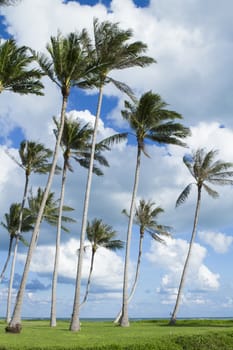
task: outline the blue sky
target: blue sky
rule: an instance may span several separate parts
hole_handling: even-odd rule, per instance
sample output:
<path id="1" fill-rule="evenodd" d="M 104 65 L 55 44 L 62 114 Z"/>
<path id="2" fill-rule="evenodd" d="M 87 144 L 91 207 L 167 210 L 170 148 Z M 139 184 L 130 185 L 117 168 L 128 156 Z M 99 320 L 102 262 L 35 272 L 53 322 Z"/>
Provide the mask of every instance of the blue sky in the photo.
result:
<path id="1" fill-rule="evenodd" d="M 144 248 L 139 285 L 129 309 L 130 317 L 168 317 L 173 308 L 180 276 L 191 232 L 195 202 L 195 189 L 184 205 L 175 210 L 175 202 L 179 194 L 192 179 L 181 160 L 184 154 L 198 147 L 219 149 L 219 158 L 233 162 L 232 146 L 233 133 L 232 62 L 233 57 L 231 16 L 233 4 L 228 0 L 224 0 L 224 6 L 215 0 L 207 5 L 200 0 L 189 2 L 182 0 L 161 0 L 141 1 L 123 0 L 101 1 L 71 1 L 66 4 L 60 0 L 33 0 L 22 0 L 18 6 L 1 8 L 1 37 L 13 36 L 19 45 L 27 45 L 38 51 L 44 51 L 50 36 L 56 34 L 58 29 L 65 33 L 86 28 L 92 33 L 92 17 L 117 22 L 123 28 L 132 28 L 135 40 L 143 40 L 148 46 L 148 54 L 156 59 L 158 63 L 144 69 L 137 68 L 122 72 L 113 72 L 113 76 L 130 85 L 138 96 L 149 90 L 160 94 L 172 109 L 182 114 L 184 124 L 191 128 L 192 134 L 187 140 L 188 149 L 171 146 L 166 148 L 148 145 L 147 150 L 151 157 L 142 160 L 138 198 L 151 199 L 166 211 L 160 216 L 160 222 L 173 227 L 173 235 L 164 247 L 145 236 Z M 179 316 L 184 317 L 231 317 L 233 309 L 233 282 L 229 267 L 232 261 L 232 199 L 233 193 L 231 188 L 220 188 L 220 199 L 213 200 L 203 195 L 197 238 Z M 61 100 L 59 92 L 52 83 L 45 79 L 45 97 L 23 96 L 5 92 L 0 95 L 0 154 L 2 166 L 0 177 L 1 198 L 0 205 L 0 220 L 13 202 L 21 200 L 24 177 L 22 171 L 6 154 L 4 150 L 7 146 L 12 155 L 17 157 L 17 148 L 23 137 L 42 142 L 52 148 L 54 144 L 52 116 L 59 114 Z M 110 166 L 102 178 L 94 177 L 89 218 L 99 217 L 118 231 L 120 239 L 126 240 L 127 221 L 121 213 L 122 209 L 129 208 L 132 187 L 136 153 L 135 143 L 116 145 L 107 156 Z M 70 227 L 70 234 L 63 234 L 58 297 L 58 317 L 69 317 L 72 311 L 75 272 L 77 260 L 78 238 L 86 176 L 86 171 L 76 167 L 74 174 L 69 174 L 65 202 L 75 208 L 74 215 L 78 223 Z M 100 249 L 97 254 L 89 300 L 82 310 L 81 317 L 115 317 L 121 304 L 122 281 L 124 252 L 115 253 Z M 34 255 L 25 296 L 23 311 L 23 317 L 49 317 L 55 236 L 55 230 L 42 224 L 38 246 Z M 122 121 L 120 112 L 126 98 L 112 86 L 106 86 L 98 138 L 105 137 L 128 127 Z M 97 98 L 96 91 L 84 92 L 72 91 L 68 109 L 70 118 L 80 118 L 93 124 Z M 138 242 L 138 229 L 134 226 L 132 242 L 130 276 L 132 281 L 135 272 Z M 20 246 L 14 289 L 15 296 L 25 260 L 26 248 Z M 7 234 L 2 227 L 0 239 L 0 268 L 4 263 L 8 241 Z M 4 282 L 0 286 L 0 315 L 4 316 L 9 268 Z M 86 281 L 91 253 L 87 250 L 84 262 L 83 287 Z M 30 182 L 33 189 L 45 183 L 46 177 L 33 176 Z M 59 197 L 60 177 L 55 177 L 53 189 Z"/>

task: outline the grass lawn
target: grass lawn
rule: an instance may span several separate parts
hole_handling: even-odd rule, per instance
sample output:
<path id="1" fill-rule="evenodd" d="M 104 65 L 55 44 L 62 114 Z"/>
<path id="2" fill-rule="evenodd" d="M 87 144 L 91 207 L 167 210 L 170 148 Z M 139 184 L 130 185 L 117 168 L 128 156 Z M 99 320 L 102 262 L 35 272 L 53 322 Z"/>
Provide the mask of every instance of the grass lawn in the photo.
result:
<path id="1" fill-rule="evenodd" d="M 62 350 L 75 349 L 80 350 L 109 349 L 116 350 L 120 349 L 129 350 L 200 350 L 224 350 L 233 349 L 233 320 L 194 320 L 178 321 L 175 326 L 168 326 L 168 320 L 156 321 L 137 321 L 131 323 L 129 328 L 122 328 L 110 322 L 91 322 L 83 321 L 81 332 L 69 332 L 69 322 L 65 321 L 60 321 L 56 328 L 49 328 L 49 321 L 34 321 L 23 321 L 22 325 L 23 327 L 21 334 L 13 334 L 5 333 L 5 322 L 0 320 L 0 350 L 47 350 L 51 349 Z"/>

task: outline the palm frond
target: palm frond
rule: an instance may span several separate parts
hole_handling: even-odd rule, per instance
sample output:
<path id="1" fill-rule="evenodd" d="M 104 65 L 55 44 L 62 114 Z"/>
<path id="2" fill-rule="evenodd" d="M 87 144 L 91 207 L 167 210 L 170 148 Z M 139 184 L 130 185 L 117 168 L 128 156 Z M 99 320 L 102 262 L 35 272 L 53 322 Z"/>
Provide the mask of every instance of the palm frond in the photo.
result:
<path id="1" fill-rule="evenodd" d="M 203 187 L 209 195 L 213 198 L 218 198 L 219 196 L 218 192 L 212 189 L 204 183 L 203 182 Z"/>
<path id="2" fill-rule="evenodd" d="M 191 188 L 193 184 L 191 182 L 190 184 L 185 187 L 185 188 L 181 193 L 178 198 L 176 202 L 176 207 L 177 207 L 185 202 L 189 195 L 191 190 Z"/>

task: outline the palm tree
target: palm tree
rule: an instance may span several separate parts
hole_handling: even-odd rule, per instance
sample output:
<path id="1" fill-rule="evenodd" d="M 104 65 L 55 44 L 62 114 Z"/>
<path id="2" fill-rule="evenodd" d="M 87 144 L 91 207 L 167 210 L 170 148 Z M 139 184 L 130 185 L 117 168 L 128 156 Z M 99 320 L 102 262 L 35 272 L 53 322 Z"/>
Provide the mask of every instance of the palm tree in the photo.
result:
<path id="1" fill-rule="evenodd" d="M 195 238 L 200 209 L 202 189 L 204 189 L 212 198 L 216 198 L 219 196 L 217 192 L 210 187 L 205 183 L 209 183 L 215 185 L 232 185 L 233 183 L 232 176 L 233 178 L 233 171 L 227 170 L 233 167 L 233 163 L 225 162 L 218 160 L 216 162 L 215 158 L 218 152 L 215 149 L 207 152 L 202 148 L 196 151 L 191 155 L 186 155 L 183 157 L 183 161 L 186 166 L 195 180 L 195 182 L 188 184 L 177 199 L 176 206 L 183 204 L 188 197 L 193 185 L 197 185 L 197 198 L 192 232 L 187 255 L 183 269 L 175 305 L 169 324 L 173 326 L 176 322 L 177 314 L 181 299 L 182 292 L 184 285 L 189 263 Z"/>
<path id="2" fill-rule="evenodd" d="M 75 331 L 80 331 L 80 325 L 79 314 L 81 279 L 83 255 L 83 251 L 87 224 L 89 203 L 92 179 L 92 171 L 94 159 L 96 140 L 99 121 L 101 111 L 104 86 L 109 83 L 113 83 L 117 88 L 131 96 L 132 96 L 132 91 L 127 85 L 114 79 L 110 75 L 111 71 L 120 70 L 137 66 L 144 67 L 156 61 L 152 58 L 142 54 L 147 50 L 147 45 L 139 41 L 129 43 L 133 34 L 131 30 L 121 30 L 118 25 L 118 23 L 112 23 L 107 21 L 99 23 L 97 19 L 94 19 L 94 49 L 92 52 L 92 56 L 98 69 L 93 72 L 89 75 L 89 86 L 95 85 L 99 90 L 98 102 L 94 128 L 92 139 L 92 146 L 89 169 L 87 179 L 83 211 L 81 232 L 80 237 L 80 245 L 78 262 L 73 310 L 70 326 L 70 330 Z"/>
<path id="3" fill-rule="evenodd" d="M 52 226 L 56 227 L 58 221 L 59 215 L 60 199 L 55 199 L 55 193 L 53 192 L 49 192 L 49 194 L 47 198 L 45 208 L 44 210 L 42 219 L 47 223 Z M 39 187 L 37 191 L 36 195 L 33 195 L 32 189 L 28 197 L 28 205 L 32 218 L 33 216 L 34 222 L 35 222 L 37 218 L 38 214 L 44 194 L 44 190 L 43 190 Z M 62 214 L 61 220 L 62 224 L 61 225 L 62 230 L 69 233 L 69 229 L 62 223 L 74 223 L 77 221 L 69 216 L 63 215 Z M 63 205 L 63 212 L 67 212 L 68 213 L 73 211 L 74 209 L 66 205 Z"/>
<path id="4" fill-rule="evenodd" d="M 85 294 L 82 302 L 80 305 L 80 307 L 86 302 L 88 297 L 91 279 L 92 274 L 93 270 L 95 254 L 96 254 L 98 248 L 102 247 L 110 250 L 115 251 L 119 249 L 122 249 L 124 245 L 123 241 L 115 239 L 117 233 L 113 230 L 111 226 L 106 224 L 100 219 L 94 218 L 92 223 L 88 222 L 87 229 L 87 237 L 91 245 L 91 261 L 88 279 L 87 282 Z"/>
<path id="5" fill-rule="evenodd" d="M 9 39 L 1 43 L 0 44 L 0 93 L 6 90 L 21 94 L 30 94 L 43 95 L 42 91 L 43 85 L 39 80 L 42 74 L 40 70 L 33 68 L 30 69 L 29 67 L 34 60 L 34 57 L 28 55 L 28 48 L 25 46 L 17 47 L 16 43 L 14 39 Z"/>
<path id="6" fill-rule="evenodd" d="M 136 207 L 134 219 L 134 223 L 139 226 L 140 230 L 140 235 L 138 252 L 138 256 L 136 270 L 134 281 L 128 298 L 128 303 L 130 302 L 135 292 L 138 280 L 140 268 L 144 237 L 145 231 L 155 240 L 160 243 L 165 243 L 164 239 L 160 236 L 170 236 L 169 231 L 172 229 L 168 226 L 162 225 L 157 223 L 157 218 L 159 214 L 165 211 L 159 206 L 155 206 L 155 203 L 149 200 L 146 202 L 145 200 L 141 199 L 138 206 Z M 120 319 L 122 314 L 122 310 L 121 310 L 114 321 L 114 323 L 118 323 Z M 129 215 L 125 208 L 122 213 L 129 217 Z"/>
<path id="7" fill-rule="evenodd" d="M 91 145 L 90 143 L 93 130 L 88 124 L 82 126 L 78 120 L 74 120 L 65 118 L 64 128 L 61 141 L 61 145 L 63 152 L 63 163 L 62 180 L 60 197 L 59 214 L 57 225 L 57 229 L 56 246 L 54 266 L 52 288 L 51 312 L 50 319 L 50 326 L 55 328 L 56 324 L 56 292 L 58 271 L 60 248 L 61 225 L 62 211 L 64 200 L 65 190 L 65 186 L 67 174 L 67 169 L 73 172 L 73 168 L 70 161 L 70 157 L 80 164 L 79 165 L 83 167 L 88 168 L 89 164 Z M 95 158 L 101 165 L 108 166 L 107 160 L 101 155 L 99 150 L 96 150 L 95 154 Z M 96 166 L 94 166 L 93 171 L 98 175 L 103 175 L 102 171 Z M 57 137 L 59 124 L 55 118 L 54 120 L 57 129 L 53 131 Z"/>
<path id="8" fill-rule="evenodd" d="M 61 139 L 63 131 L 66 110 L 71 88 L 79 85 L 80 81 L 84 78 L 89 69 L 88 65 L 89 61 L 87 53 L 87 48 L 89 41 L 86 31 L 82 31 L 82 34 L 74 33 L 70 33 L 67 37 L 63 37 L 59 32 L 56 37 L 51 37 L 50 42 L 47 46 L 47 48 L 50 58 L 43 54 L 37 54 L 33 51 L 33 55 L 37 60 L 44 73 L 57 85 L 61 92 L 62 98 L 62 102 L 59 125 L 59 129 L 54 150 L 52 164 L 43 196 L 40 208 L 32 235 L 27 257 L 14 310 L 12 319 L 10 325 L 10 329 L 15 330 L 16 324 L 21 324 L 21 313 L 23 298 L 26 286 L 26 282 L 33 253 L 36 243 L 43 214 L 43 213 L 52 183 L 56 167 Z"/>
<path id="9" fill-rule="evenodd" d="M 44 174 L 48 172 L 51 167 L 49 160 L 52 156 L 52 152 L 49 148 L 45 148 L 43 144 L 31 141 L 23 140 L 20 144 L 19 153 L 20 161 L 16 160 L 7 150 L 6 152 L 12 160 L 18 164 L 24 171 L 25 175 L 25 181 L 22 201 L 21 204 L 21 210 L 19 211 L 13 207 L 12 206 L 12 210 L 14 210 L 14 215 L 18 214 L 20 218 L 14 218 L 18 221 L 18 226 L 17 233 L 15 230 L 15 237 L 14 237 L 16 241 L 15 245 L 18 245 L 19 238 L 21 234 L 21 230 L 23 217 L 23 213 L 28 192 L 29 180 L 31 174 L 33 173 Z M 8 254 L 8 258 L 2 272 L 0 277 L 0 281 L 2 280 L 6 268 L 11 254 L 12 242 L 10 242 Z M 14 249 L 17 251 L 17 248 Z"/>
<path id="10" fill-rule="evenodd" d="M 33 224 L 34 222 L 32 218 L 29 210 L 24 207 L 22 211 L 22 205 L 14 202 L 10 207 L 9 213 L 5 213 L 5 222 L 1 222 L 1 224 L 8 232 L 10 236 L 9 246 L 8 251 L 8 255 L 3 269 L 0 278 L 2 279 L 10 259 L 13 243 L 15 241 L 14 249 L 13 258 L 11 265 L 10 279 L 9 282 L 7 304 L 6 317 L 6 321 L 9 322 L 11 314 L 11 299 L 14 274 L 18 246 L 18 242 L 21 241 L 23 244 L 28 245 L 27 241 L 23 237 L 22 233 L 31 231 L 33 228 Z M 18 229 L 20 224 L 21 219 L 21 227 L 20 234 Z"/>
<path id="11" fill-rule="evenodd" d="M 141 154 L 148 156 L 145 149 L 145 139 L 162 145 L 171 144 L 185 146 L 181 139 L 186 137 L 189 133 L 189 129 L 185 127 L 181 124 L 173 121 L 176 119 L 180 119 L 183 117 L 176 112 L 165 109 L 167 105 L 158 94 L 155 94 L 150 91 L 142 95 L 139 101 L 132 103 L 125 101 L 125 110 L 122 111 L 122 116 L 129 124 L 137 140 L 137 153 L 135 174 L 129 216 L 127 235 L 126 249 L 124 271 L 123 293 L 122 310 L 122 316 L 119 324 L 124 327 L 129 326 L 128 313 L 128 271 L 132 230 L 136 196 L 139 180 L 139 175 L 141 158 Z"/>

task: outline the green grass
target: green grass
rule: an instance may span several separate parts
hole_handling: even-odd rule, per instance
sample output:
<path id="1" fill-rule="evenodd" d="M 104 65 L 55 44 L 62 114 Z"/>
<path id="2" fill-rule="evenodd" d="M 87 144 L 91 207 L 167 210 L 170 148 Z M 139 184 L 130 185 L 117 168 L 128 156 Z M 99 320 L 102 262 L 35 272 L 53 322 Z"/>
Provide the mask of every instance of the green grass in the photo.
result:
<path id="1" fill-rule="evenodd" d="M 5 333 L 5 323 L 0 320 L 0 350 L 57 350 L 104 350 L 108 349 L 113 350 L 196 350 L 233 350 L 233 320 L 196 320 L 178 321 L 175 326 L 168 326 L 168 321 L 162 320 L 152 321 L 143 321 L 131 322 L 130 328 L 122 328 L 110 322 L 91 322 L 83 321 L 81 331 L 76 333 L 68 331 L 69 323 L 61 320 L 56 328 L 49 328 L 49 321 L 23 321 L 22 325 L 23 327 L 21 334 L 13 334 Z"/>

